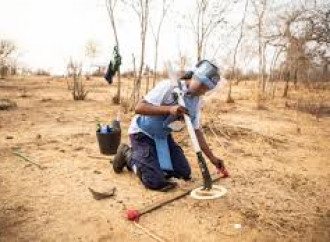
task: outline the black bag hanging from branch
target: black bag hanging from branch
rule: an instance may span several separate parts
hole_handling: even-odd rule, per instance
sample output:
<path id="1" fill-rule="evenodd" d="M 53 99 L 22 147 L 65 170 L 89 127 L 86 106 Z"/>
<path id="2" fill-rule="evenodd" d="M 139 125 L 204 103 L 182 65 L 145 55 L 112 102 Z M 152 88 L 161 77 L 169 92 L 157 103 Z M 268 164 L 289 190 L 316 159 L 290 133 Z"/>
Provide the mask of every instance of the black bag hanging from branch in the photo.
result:
<path id="1" fill-rule="evenodd" d="M 114 48 L 113 55 L 114 59 L 112 60 L 110 60 L 110 62 L 108 66 L 108 68 L 104 77 L 109 84 L 112 84 L 113 80 L 113 78 L 118 70 L 121 64 L 121 57 L 119 53 L 118 47 L 116 45 Z"/>

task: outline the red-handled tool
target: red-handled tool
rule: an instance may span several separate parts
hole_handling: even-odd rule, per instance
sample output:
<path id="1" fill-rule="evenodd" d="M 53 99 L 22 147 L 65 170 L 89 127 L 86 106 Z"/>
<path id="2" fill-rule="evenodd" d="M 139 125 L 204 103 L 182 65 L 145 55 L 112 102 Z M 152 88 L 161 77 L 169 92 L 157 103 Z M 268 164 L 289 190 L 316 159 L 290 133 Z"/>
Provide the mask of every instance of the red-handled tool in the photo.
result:
<path id="1" fill-rule="evenodd" d="M 148 206 L 138 210 L 136 209 L 129 209 L 125 212 L 125 216 L 128 220 L 137 222 L 138 220 L 139 222 L 140 217 L 161 207 L 174 201 L 184 197 L 190 194 L 191 191 L 201 186 L 201 184 L 197 185 L 199 186 L 194 186 L 188 189 L 183 191 L 179 191 L 176 195 L 173 196 L 154 203 Z M 213 182 L 219 181 L 222 177 L 215 177 L 215 178 L 211 180 L 213 184 Z"/>

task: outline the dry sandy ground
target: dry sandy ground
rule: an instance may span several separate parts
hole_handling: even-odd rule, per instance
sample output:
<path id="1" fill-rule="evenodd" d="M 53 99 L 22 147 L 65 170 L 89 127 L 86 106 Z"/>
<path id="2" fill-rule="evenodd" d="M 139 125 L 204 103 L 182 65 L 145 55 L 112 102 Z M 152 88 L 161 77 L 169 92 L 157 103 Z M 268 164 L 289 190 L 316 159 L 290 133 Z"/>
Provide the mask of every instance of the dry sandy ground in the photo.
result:
<path id="1" fill-rule="evenodd" d="M 18 103 L 16 109 L 0 112 L 0 241 L 154 241 L 148 235 L 122 217 L 125 209 L 132 207 L 138 208 L 173 194 L 173 192 L 165 194 L 146 190 L 133 175 L 127 172 L 116 176 L 109 165 L 109 158 L 100 157 L 95 135 L 95 117 L 100 117 L 104 122 L 113 119 L 119 108 L 110 102 L 116 86 L 110 87 L 100 79 L 89 81 L 90 92 L 86 101 L 73 101 L 65 81 L 46 77 L 34 77 L 26 79 L 15 78 L 7 80 L 0 80 L 0 98 L 8 98 Z M 218 100 L 213 102 L 213 108 L 205 107 L 203 122 L 208 141 L 218 155 L 224 157 L 232 177 L 218 182 L 230 191 L 221 199 L 209 201 L 198 201 L 187 197 L 142 217 L 140 221 L 141 225 L 168 241 L 330 241 L 330 120 L 326 116 L 317 120 L 311 115 L 286 109 L 282 98 L 265 103 L 265 110 L 255 110 L 252 102 L 248 100 L 251 92 L 248 85 L 234 86 L 235 104 L 228 105 Z M 94 200 L 88 189 L 89 186 L 100 187 L 117 187 L 115 197 L 103 200 Z M 196 161 L 190 149 L 187 133 L 177 137 L 190 159 L 194 174 L 194 183 L 201 179 Z M 16 149 L 45 168 L 41 169 L 12 154 Z M 127 129 L 132 113 L 126 113 L 123 118 L 123 141 L 127 141 Z M 234 224 L 241 224 L 242 229 L 235 229 Z M 124 96 L 129 92 L 124 84 Z M 181 183 L 181 187 L 192 185 Z M 329 99 L 328 92 L 324 96 Z"/>

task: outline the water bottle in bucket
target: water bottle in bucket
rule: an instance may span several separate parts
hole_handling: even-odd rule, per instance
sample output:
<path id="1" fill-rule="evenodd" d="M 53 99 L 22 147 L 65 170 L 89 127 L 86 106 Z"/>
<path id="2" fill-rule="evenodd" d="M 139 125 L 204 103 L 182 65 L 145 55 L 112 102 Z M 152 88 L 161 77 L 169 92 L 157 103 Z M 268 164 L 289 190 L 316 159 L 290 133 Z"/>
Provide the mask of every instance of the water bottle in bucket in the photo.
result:
<path id="1" fill-rule="evenodd" d="M 113 121 L 111 126 L 107 125 L 97 125 L 97 129 L 96 134 L 99 146 L 100 152 L 105 155 L 112 155 L 116 154 L 117 150 L 118 147 L 121 141 L 121 131 L 119 118 L 117 116 L 117 119 Z"/>

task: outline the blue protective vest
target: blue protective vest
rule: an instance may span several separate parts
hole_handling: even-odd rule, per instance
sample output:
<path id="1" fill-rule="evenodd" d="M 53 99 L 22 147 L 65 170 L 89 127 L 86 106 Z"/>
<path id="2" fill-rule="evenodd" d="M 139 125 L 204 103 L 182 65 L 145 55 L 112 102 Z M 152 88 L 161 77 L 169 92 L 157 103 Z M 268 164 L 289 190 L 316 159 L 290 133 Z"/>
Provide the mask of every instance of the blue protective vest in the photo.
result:
<path id="1" fill-rule="evenodd" d="M 168 126 L 169 124 L 179 119 L 179 116 L 169 115 L 152 116 L 146 115 L 142 115 L 138 117 L 137 122 L 138 125 L 141 130 L 149 135 L 155 141 L 158 161 L 162 170 L 173 171 L 173 167 L 170 155 L 170 152 L 167 139 L 169 134 L 173 131 Z M 190 118 L 192 122 L 195 122 L 198 109 L 199 97 L 195 96 L 188 95 L 184 95 L 184 99 L 187 110 L 188 108 Z"/>

